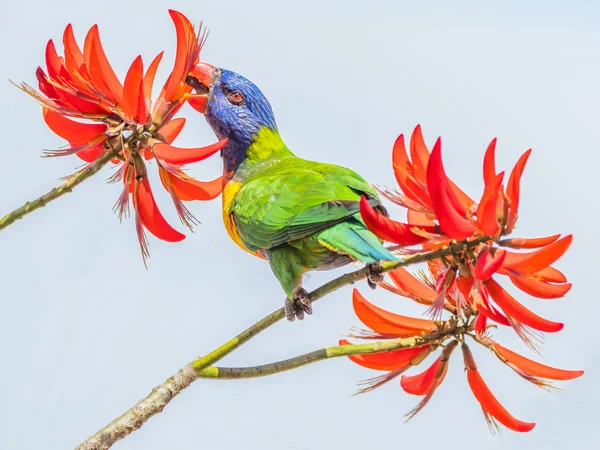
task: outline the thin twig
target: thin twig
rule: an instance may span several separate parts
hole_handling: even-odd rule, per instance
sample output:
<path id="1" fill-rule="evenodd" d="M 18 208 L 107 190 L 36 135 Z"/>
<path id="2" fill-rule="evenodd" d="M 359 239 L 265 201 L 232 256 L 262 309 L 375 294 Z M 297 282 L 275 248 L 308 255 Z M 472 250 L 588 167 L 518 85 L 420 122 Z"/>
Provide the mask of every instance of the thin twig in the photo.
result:
<path id="1" fill-rule="evenodd" d="M 233 368 L 212 366 L 197 372 L 198 378 L 209 378 L 226 380 L 256 378 L 276 374 L 294 369 L 323 360 L 352 355 L 378 353 L 422 346 L 434 343 L 441 343 L 447 339 L 462 333 L 466 330 L 464 326 L 455 325 L 445 328 L 441 331 L 432 332 L 424 335 L 365 344 L 335 346 L 321 349 L 292 358 L 272 363 L 257 366 Z"/>
<path id="2" fill-rule="evenodd" d="M 114 147 L 96 160 L 83 170 L 70 178 L 64 183 L 58 187 L 54 188 L 45 194 L 31 201 L 26 202 L 25 204 L 4 216 L 0 220 L 0 230 L 4 229 L 20 219 L 36 210 L 45 206 L 50 202 L 62 196 L 71 191 L 82 182 L 98 172 L 102 168 L 122 150 L 120 144 Z"/>
<path id="3" fill-rule="evenodd" d="M 284 309 L 280 308 L 257 322 L 232 339 L 206 355 L 198 358 L 189 363 L 160 385 L 153 389 L 151 393 L 127 411 L 79 445 L 76 450 L 104 450 L 109 448 L 116 442 L 138 429 L 153 416 L 161 412 L 172 399 L 199 377 L 198 373 L 215 363 L 264 330 L 276 323 L 285 317 Z M 400 261 L 382 263 L 382 272 L 387 272 L 400 267 L 437 259 L 459 251 L 474 248 L 483 242 L 489 241 L 490 237 L 482 237 L 469 241 L 465 241 L 440 249 L 407 256 Z M 313 302 L 342 287 L 356 282 L 367 277 L 370 271 L 368 267 L 343 275 L 323 285 L 309 294 L 310 300 Z"/>

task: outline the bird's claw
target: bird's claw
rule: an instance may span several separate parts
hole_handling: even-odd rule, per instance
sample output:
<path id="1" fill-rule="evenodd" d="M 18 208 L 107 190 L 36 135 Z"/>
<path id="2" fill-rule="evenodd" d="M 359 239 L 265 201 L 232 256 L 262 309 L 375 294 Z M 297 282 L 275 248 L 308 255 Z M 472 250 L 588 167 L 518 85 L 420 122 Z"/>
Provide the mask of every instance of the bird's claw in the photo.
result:
<path id="1" fill-rule="evenodd" d="M 380 262 L 378 261 L 368 265 L 369 273 L 367 276 L 367 280 L 368 284 L 371 289 L 375 289 L 378 284 L 384 281 L 384 275 L 381 271 L 382 267 Z"/>
<path id="2" fill-rule="evenodd" d="M 292 301 L 286 297 L 284 307 L 285 311 L 285 315 L 288 321 L 293 322 L 296 318 L 303 321 L 305 314 L 311 315 L 313 311 L 308 292 L 304 288 L 300 287 L 293 292 L 294 297 Z"/>

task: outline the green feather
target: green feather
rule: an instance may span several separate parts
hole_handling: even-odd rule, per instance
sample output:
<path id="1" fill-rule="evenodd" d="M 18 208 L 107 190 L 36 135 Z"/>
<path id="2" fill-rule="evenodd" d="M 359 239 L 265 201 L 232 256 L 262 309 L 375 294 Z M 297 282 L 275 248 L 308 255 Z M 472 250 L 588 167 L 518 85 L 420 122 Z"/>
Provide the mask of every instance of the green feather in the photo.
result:
<path id="1" fill-rule="evenodd" d="M 244 177 L 243 185 L 231 205 L 230 211 L 233 215 L 236 227 L 244 244 L 252 250 L 270 248 L 286 242 L 308 236 L 352 216 L 358 212 L 360 196 L 365 195 L 371 198 L 374 204 L 379 204 L 376 193 L 365 180 L 349 169 L 337 166 L 309 161 L 290 155 L 276 160 L 263 170 L 247 170 L 245 174 L 241 166 L 233 180 Z"/>
<path id="2" fill-rule="evenodd" d="M 372 263 L 378 260 L 395 259 L 384 247 L 379 239 L 364 226 L 359 215 L 359 203 L 361 196 L 365 195 L 373 206 L 380 206 L 380 201 L 376 191 L 360 176 L 348 168 L 301 159 L 292 154 L 278 136 L 273 136 L 274 131 L 262 130 L 246 153 L 247 157 L 237 170 L 232 180 L 242 185 L 230 205 L 227 215 L 232 215 L 237 232 L 244 245 L 251 251 L 262 250 L 268 257 L 273 271 L 288 296 L 293 298 L 293 290 L 301 284 L 302 275 L 307 271 L 337 267 L 354 260 Z"/>

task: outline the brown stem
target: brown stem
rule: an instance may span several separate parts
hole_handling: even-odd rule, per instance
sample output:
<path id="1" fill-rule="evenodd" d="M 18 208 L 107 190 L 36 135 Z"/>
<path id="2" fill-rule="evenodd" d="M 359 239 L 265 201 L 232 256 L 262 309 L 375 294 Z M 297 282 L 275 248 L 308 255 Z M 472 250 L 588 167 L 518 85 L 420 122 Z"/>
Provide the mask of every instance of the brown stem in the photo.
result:
<path id="1" fill-rule="evenodd" d="M 76 450 L 104 450 L 109 448 L 116 442 L 138 429 L 149 419 L 163 410 L 166 405 L 185 388 L 198 378 L 198 373 L 212 365 L 267 328 L 278 322 L 285 316 L 284 309 L 280 308 L 254 324 L 235 337 L 208 354 L 194 360 L 182 368 L 178 372 L 156 388 L 147 396 L 119 417 L 100 430 L 78 446 Z M 491 238 L 483 236 L 471 241 L 462 241 L 448 247 L 407 256 L 402 260 L 382 263 L 382 272 L 387 272 L 397 268 L 440 258 L 467 249 L 473 248 Z M 349 285 L 367 277 L 370 272 L 370 268 L 366 267 L 354 272 L 343 275 L 325 284 L 309 294 L 311 301 L 315 301 L 344 286 Z"/>
<path id="2" fill-rule="evenodd" d="M 45 194 L 31 201 L 26 202 L 25 204 L 4 216 L 0 220 L 0 230 L 4 229 L 20 219 L 36 210 L 45 206 L 50 202 L 59 198 L 72 190 L 81 183 L 95 174 L 109 162 L 113 158 L 118 154 L 121 149 L 120 144 L 104 154 L 83 170 L 70 178 L 64 183 L 58 187 L 54 188 Z"/>
<path id="3" fill-rule="evenodd" d="M 450 324 L 446 321 L 447 326 L 443 326 L 441 331 L 435 331 L 424 335 L 365 344 L 335 346 L 321 349 L 292 358 L 272 363 L 257 366 L 233 368 L 229 367 L 216 367 L 212 366 L 198 371 L 198 378 L 229 379 L 239 379 L 256 378 L 275 374 L 295 369 L 310 364 L 327 359 L 360 354 L 368 354 L 393 351 L 406 348 L 421 347 L 425 345 L 434 343 L 439 344 L 447 339 L 467 331 L 464 326 L 458 326 L 456 322 Z"/>

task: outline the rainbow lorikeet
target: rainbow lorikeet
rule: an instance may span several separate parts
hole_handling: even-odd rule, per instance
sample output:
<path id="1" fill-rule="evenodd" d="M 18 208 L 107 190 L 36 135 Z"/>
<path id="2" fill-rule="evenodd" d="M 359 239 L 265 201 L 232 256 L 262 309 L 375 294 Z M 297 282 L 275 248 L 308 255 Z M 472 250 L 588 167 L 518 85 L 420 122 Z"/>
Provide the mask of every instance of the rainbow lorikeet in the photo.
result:
<path id="1" fill-rule="evenodd" d="M 352 170 L 339 166 L 305 160 L 294 155 L 281 139 L 271 106 L 261 91 L 251 82 L 235 72 L 200 63 L 194 68 L 187 81 L 197 92 L 187 98 L 193 107 L 204 114 L 209 124 L 219 139 L 229 138 L 222 151 L 226 184 L 223 193 L 223 219 L 229 235 L 242 249 L 268 260 L 272 270 L 286 294 L 285 309 L 288 320 L 303 319 L 304 315 L 313 313 L 307 291 L 302 286 L 303 274 L 309 271 L 331 269 L 356 261 L 361 261 L 371 266 L 369 283 L 372 287 L 383 278 L 377 270 L 380 261 L 397 259 L 363 223 L 359 213 L 360 196 L 365 196 L 373 207 L 385 213 L 376 191 L 361 177 Z"/>

